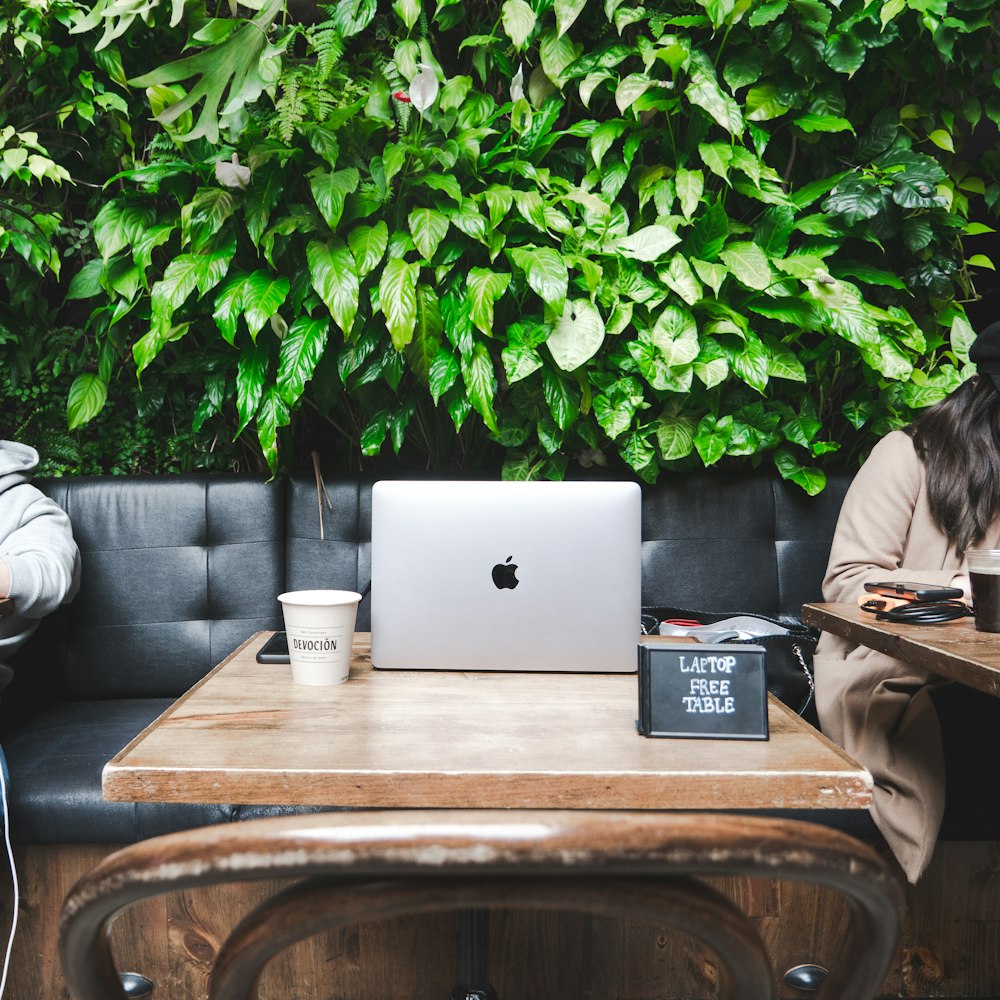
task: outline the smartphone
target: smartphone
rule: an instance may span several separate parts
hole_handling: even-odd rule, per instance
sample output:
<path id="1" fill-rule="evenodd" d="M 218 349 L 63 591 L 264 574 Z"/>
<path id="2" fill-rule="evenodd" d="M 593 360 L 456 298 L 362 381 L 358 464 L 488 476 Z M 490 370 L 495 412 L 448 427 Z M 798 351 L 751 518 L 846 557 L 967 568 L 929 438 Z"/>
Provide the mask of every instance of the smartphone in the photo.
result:
<path id="1" fill-rule="evenodd" d="M 255 659 L 260 663 L 290 663 L 289 657 L 286 632 L 278 631 L 273 634 L 258 651 Z"/>
<path id="2" fill-rule="evenodd" d="M 901 598 L 907 600 L 925 602 L 935 602 L 962 599 L 963 591 L 958 588 L 911 582 L 894 582 L 890 582 L 865 584 L 865 591 L 885 596 Z"/>

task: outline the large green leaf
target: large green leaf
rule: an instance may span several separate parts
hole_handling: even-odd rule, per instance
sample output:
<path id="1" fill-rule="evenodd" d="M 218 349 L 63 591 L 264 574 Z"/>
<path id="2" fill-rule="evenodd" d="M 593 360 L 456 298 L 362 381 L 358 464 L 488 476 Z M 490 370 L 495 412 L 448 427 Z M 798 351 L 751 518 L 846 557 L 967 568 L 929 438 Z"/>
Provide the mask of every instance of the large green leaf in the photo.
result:
<path id="1" fill-rule="evenodd" d="M 700 5 L 704 8 L 711 18 L 713 27 L 718 28 L 722 26 L 732 16 L 735 6 L 736 0 L 699 0 Z"/>
<path id="2" fill-rule="evenodd" d="M 656 84 L 655 80 L 645 73 L 632 73 L 620 81 L 615 92 L 615 100 L 619 113 L 623 113 L 635 103 L 648 89 Z"/>
<path id="3" fill-rule="evenodd" d="M 808 133 L 822 132 L 833 133 L 845 131 L 854 132 L 853 125 L 846 119 L 838 116 L 808 113 L 796 117 L 793 122 L 798 128 Z"/>
<path id="4" fill-rule="evenodd" d="M 494 304 L 501 297 L 508 287 L 511 277 L 509 273 L 500 273 L 482 268 L 471 268 L 467 277 L 469 315 L 476 327 L 488 336 L 493 336 L 494 316 Z M 448 329 L 447 314 L 446 316 L 446 330 Z M 463 350 L 463 357 L 467 354 Z"/>
<path id="5" fill-rule="evenodd" d="M 340 35 L 345 39 L 361 32 L 371 23 L 377 12 L 377 0 L 338 0 L 338 3 L 330 8 L 328 15 Z"/>
<path id="6" fill-rule="evenodd" d="M 289 291 L 289 280 L 283 276 L 276 278 L 266 271 L 259 270 L 246 277 L 243 288 L 243 311 L 251 337 L 255 339 L 258 333 L 271 318 L 277 314 Z"/>
<path id="7" fill-rule="evenodd" d="M 460 365 L 457 357 L 445 347 L 441 347 L 431 363 L 428 373 L 428 385 L 435 404 L 439 402 L 441 396 L 453 386 L 460 374 Z"/>
<path id="8" fill-rule="evenodd" d="M 564 431 L 571 427 L 579 415 L 579 406 L 570 390 L 567 380 L 546 365 L 542 370 L 543 395 L 552 417 L 559 429 Z"/>
<path id="9" fill-rule="evenodd" d="M 675 460 L 687 457 L 694 449 L 695 427 L 694 421 L 690 417 L 665 415 L 656 422 L 656 436 L 660 457 L 665 461 Z"/>
<path id="10" fill-rule="evenodd" d="M 646 432 L 642 431 L 634 431 L 626 436 L 619 446 L 619 453 L 626 463 L 641 477 L 654 480 L 657 467 L 655 463 L 656 455 L 655 451 Z"/>
<path id="11" fill-rule="evenodd" d="M 132 345 L 132 353 L 136 366 L 137 374 L 141 376 L 142 372 L 151 364 L 168 343 L 181 339 L 188 332 L 191 323 L 170 324 L 169 320 L 154 316 L 150 329 L 137 341 Z"/>
<path id="12" fill-rule="evenodd" d="M 721 264 L 708 262 L 692 257 L 690 262 L 699 279 L 710 286 L 717 297 L 722 285 L 729 273 L 728 268 Z"/>
<path id="13" fill-rule="evenodd" d="M 698 206 L 704 190 L 704 176 L 702 171 L 679 168 L 675 175 L 675 186 L 682 213 L 686 219 L 690 220 Z"/>
<path id="14" fill-rule="evenodd" d="M 524 270 L 529 286 L 547 303 L 557 312 L 561 312 L 567 294 L 569 277 L 567 265 L 561 254 L 549 247 L 527 249 L 523 248 L 512 249 L 509 253 L 511 259 L 516 265 Z"/>
<path id="15" fill-rule="evenodd" d="M 705 466 L 711 466 L 721 458 L 725 453 L 733 432 L 733 417 L 729 414 L 719 417 L 714 414 L 708 414 L 699 421 L 694 438 L 694 445 Z"/>
<path id="16" fill-rule="evenodd" d="M 387 262 L 380 277 L 379 286 L 379 299 L 393 345 L 397 351 L 401 351 L 412 340 L 416 322 L 416 287 L 419 274 L 419 265 L 396 258 Z"/>
<path id="17" fill-rule="evenodd" d="M 463 202 L 463 193 L 461 185 L 457 178 L 452 175 L 433 172 L 427 172 L 416 178 L 416 182 L 437 191 L 442 191 L 458 204 Z"/>
<path id="18" fill-rule="evenodd" d="M 724 143 L 714 142 L 712 143 L 699 143 L 698 150 L 703 163 L 715 174 L 728 184 L 729 180 L 729 172 L 733 158 L 733 146 Z"/>
<path id="19" fill-rule="evenodd" d="M 768 364 L 768 372 L 771 377 L 776 377 L 803 383 L 807 382 L 807 374 L 803 364 L 786 344 L 781 343 L 771 338 L 763 338 L 769 355 Z"/>
<path id="20" fill-rule="evenodd" d="M 546 343 L 557 365 L 565 371 L 574 371 L 595 355 L 603 343 L 605 336 L 605 326 L 599 311 L 588 299 L 566 300 L 563 312 L 549 336 Z"/>
<path id="21" fill-rule="evenodd" d="M 99 295 L 102 290 L 101 279 L 104 269 L 102 260 L 96 259 L 87 262 L 74 276 L 66 294 L 66 299 L 85 299 Z"/>
<path id="22" fill-rule="evenodd" d="M 823 212 L 839 213 L 844 216 L 844 221 L 851 225 L 878 214 L 882 209 L 884 199 L 881 188 L 875 182 L 854 176 L 848 176 L 839 182 L 823 203 Z"/>
<path id="23" fill-rule="evenodd" d="M 360 449 L 365 456 L 375 456 L 380 452 L 388 431 L 388 425 L 389 415 L 387 410 L 383 409 L 376 412 L 362 430 L 359 439 Z"/>
<path id="24" fill-rule="evenodd" d="M 235 242 L 228 242 L 212 252 L 179 255 L 172 260 L 165 270 L 162 279 L 152 287 L 152 315 L 168 322 L 174 311 L 182 305 L 191 293 L 197 289 L 204 296 L 225 277 L 235 250 Z"/>
<path id="25" fill-rule="evenodd" d="M 572 42 L 567 35 L 560 35 L 554 28 L 542 33 L 539 44 L 539 54 L 543 71 L 549 80 L 558 82 L 564 70 L 568 68 L 579 56 L 583 50 L 583 46 Z"/>
<path id="26" fill-rule="evenodd" d="M 770 356 L 762 343 L 755 335 L 747 335 L 740 347 L 727 352 L 731 369 L 741 380 L 763 395 L 767 386 L 770 373 Z"/>
<path id="27" fill-rule="evenodd" d="M 223 337 L 230 345 L 234 344 L 240 315 L 242 315 L 244 306 L 243 291 L 247 276 L 244 272 L 238 272 L 229 276 L 215 294 L 213 317 Z"/>
<path id="28" fill-rule="evenodd" d="M 808 280 L 804 282 L 808 290 L 813 312 L 826 328 L 867 351 L 878 351 L 880 338 L 878 325 L 857 289 L 847 282 L 835 281 L 831 284 Z M 872 353 L 871 358 L 878 357 Z"/>
<path id="29" fill-rule="evenodd" d="M 326 347 L 329 325 L 327 319 L 313 319 L 302 315 L 292 323 L 280 346 L 276 384 L 279 394 L 286 404 L 291 407 L 299 400 L 307 383 L 313 376 L 316 366 Z"/>
<path id="30" fill-rule="evenodd" d="M 547 223 L 545 213 L 545 203 L 538 191 L 517 189 L 512 192 L 514 203 L 518 211 L 524 219 L 541 232 L 547 232 Z"/>
<path id="31" fill-rule="evenodd" d="M 701 299 L 704 291 L 699 281 L 685 257 L 679 253 L 673 255 L 668 266 L 659 270 L 658 275 L 664 283 L 688 305 L 693 305 Z"/>
<path id="32" fill-rule="evenodd" d="M 419 282 L 416 291 L 416 301 L 417 311 L 413 337 L 406 349 L 406 358 L 410 368 L 423 383 L 429 383 L 429 374 L 433 363 L 440 351 L 443 328 L 443 321 L 440 302 L 436 291 L 429 285 Z"/>
<path id="33" fill-rule="evenodd" d="M 827 41 L 824 53 L 824 57 L 827 64 L 836 71 L 850 75 L 856 72 L 864 63 L 867 51 L 863 43 L 852 34 L 838 32 L 830 37 Z"/>
<path id="34" fill-rule="evenodd" d="M 586 6 L 587 0 L 555 0 L 554 6 L 558 31 L 560 36 L 566 33 Z"/>
<path id="35" fill-rule="evenodd" d="M 313 240 L 307 245 L 306 254 L 312 284 L 346 338 L 350 336 L 358 308 L 359 296 L 359 283 L 355 268 L 355 260 L 350 251 L 338 239 L 325 243 Z"/>
<path id="36" fill-rule="evenodd" d="M 270 214 L 279 202 L 284 192 L 286 172 L 277 168 L 272 168 L 254 175 L 252 182 L 247 190 L 244 213 L 247 230 L 253 243 L 257 246 L 268 225 Z"/>
<path id="37" fill-rule="evenodd" d="M 264 394 L 256 415 L 257 434 L 262 453 L 272 473 L 277 471 L 277 433 L 280 428 L 288 425 L 292 419 L 288 406 L 276 386 L 271 386 Z"/>
<path id="38" fill-rule="evenodd" d="M 345 205 L 346 197 L 357 189 L 359 181 L 359 172 L 352 167 L 337 171 L 315 170 L 309 176 L 310 187 L 316 204 L 330 229 L 336 231 Z"/>
<path id="39" fill-rule="evenodd" d="M 426 262 L 431 263 L 435 253 L 447 233 L 449 226 L 449 221 L 447 216 L 437 210 L 429 208 L 416 208 L 409 213 L 408 220 L 408 226 L 416 247 Z"/>
<path id="40" fill-rule="evenodd" d="M 658 260 L 679 243 L 680 239 L 672 228 L 661 224 L 653 224 L 642 228 L 631 234 L 617 239 L 615 247 L 618 252 L 628 257 L 647 262 Z"/>
<path id="41" fill-rule="evenodd" d="M 649 333 L 652 341 L 667 366 L 674 367 L 688 364 L 696 358 L 699 352 L 699 344 L 697 326 L 693 316 L 685 309 L 674 306 L 666 306 L 660 311 Z"/>
<path id="42" fill-rule="evenodd" d="M 685 95 L 691 103 L 701 107 L 720 125 L 735 136 L 742 135 L 744 128 L 743 118 L 738 104 L 722 90 L 715 75 L 714 67 L 708 57 L 698 50 L 691 53 L 690 81 L 685 90 Z"/>
<path id="43" fill-rule="evenodd" d="M 729 233 L 729 221 L 726 211 L 719 202 L 713 202 L 708 210 L 697 216 L 691 229 L 684 241 L 684 249 L 689 258 L 696 258 L 710 263 L 716 260 L 725 243 Z"/>
<path id="44" fill-rule="evenodd" d="M 531 6 L 524 0 L 505 0 L 501 13 L 501 20 L 504 30 L 517 49 L 522 49 L 536 24 L 536 15 Z"/>
<path id="45" fill-rule="evenodd" d="M 148 288 L 146 274 L 151 265 L 153 251 L 167 242 L 174 232 L 176 227 L 172 225 L 153 225 L 144 229 L 132 239 L 132 255 L 136 265 L 140 269 L 143 286 Z"/>
<path id="46" fill-rule="evenodd" d="M 766 256 L 759 246 L 751 242 L 732 243 L 719 255 L 735 277 L 743 284 L 750 288 L 762 290 L 768 287 L 774 279 L 770 265 Z"/>
<path id="47" fill-rule="evenodd" d="M 255 415 L 263 395 L 268 369 L 268 349 L 266 341 L 262 340 L 258 342 L 248 342 L 241 352 L 236 375 L 238 425 L 236 436 L 240 434 Z"/>
<path id="48" fill-rule="evenodd" d="M 459 205 L 455 206 L 447 213 L 450 220 L 455 227 L 468 236 L 481 242 L 488 243 L 489 229 L 485 218 L 471 199 L 466 199 Z M 498 230 L 494 230 L 494 235 L 498 234 Z"/>
<path id="49" fill-rule="evenodd" d="M 384 256 L 388 243 L 388 229 L 385 220 L 380 220 L 373 225 L 357 226 L 348 233 L 347 241 L 355 260 L 358 278 L 363 278 L 374 269 Z"/>
<path id="50" fill-rule="evenodd" d="M 467 391 L 469 400 L 480 415 L 488 428 L 495 433 L 498 429 L 496 416 L 493 405 L 497 384 L 492 360 L 484 344 L 476 343 L 469 359 L 461 359 L 461 371 L 464 384 Z"/>
<path id="51" fill-rule="evenodd" d="M 68 429 L 71 431 L 93 419 L 103 409 L 107 399 L 107 384 L 95 374 L 86 372 L 77 376 L 70 388 L 67 400 L 67 413 Z"/>
<path id="52" fill-rule="evenodd" d="M 814 467 L 804 466 L 788 449 L 781 449 L 774 454 L 774 464 L 784 479 L 794 482 L 803 488 L 808 495 L 818 495 L 824 488 L 826 484 L 826 474 L 821 470 Z"/>
<path id="53" fill-rule="evenodd" d="M 193 250 L 198 251 L 204 248 L 234 212 L 236 205 L 235 199 L 229 191 L 219 188 L 202 188 L 197 191 L 191 201 L 181 209 L 181 223 L 182 245 L 190 245 Z"/>
<path id="54" fill-rule="evenodd" d="M 105 262 L 125 248 L 137 238 L 139 234 L 153 222 L 155 214 L 151 206 L 133 206 L 113 200 L 106 203 L 100 210 L 94 219 L 93 228 L 95 241 Z"/>
<path id="55" fill-rule="evenodd" d="M 488 208 L 491 227 L 497 227 L 509 212 L 513 204 L 513 193 L 512 189 L 503 185 L 493 184 L 484 191 L 483 196 Z"/>

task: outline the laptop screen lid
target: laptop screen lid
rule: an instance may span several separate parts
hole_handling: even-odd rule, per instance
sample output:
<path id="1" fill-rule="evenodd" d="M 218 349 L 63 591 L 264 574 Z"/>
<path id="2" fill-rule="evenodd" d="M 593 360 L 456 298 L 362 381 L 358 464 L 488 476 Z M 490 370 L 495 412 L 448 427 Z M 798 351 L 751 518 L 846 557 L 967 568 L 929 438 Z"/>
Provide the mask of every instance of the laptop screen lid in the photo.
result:
<path id="1" fill-rule="evenodd" d="M 635 672 L 641 613 L 641 492 L 638 484 L 621 482 L 379 481 L 372 489 L 371 621 L 373 667 L 384 669 L 516 670 L 591 672 Z"/>

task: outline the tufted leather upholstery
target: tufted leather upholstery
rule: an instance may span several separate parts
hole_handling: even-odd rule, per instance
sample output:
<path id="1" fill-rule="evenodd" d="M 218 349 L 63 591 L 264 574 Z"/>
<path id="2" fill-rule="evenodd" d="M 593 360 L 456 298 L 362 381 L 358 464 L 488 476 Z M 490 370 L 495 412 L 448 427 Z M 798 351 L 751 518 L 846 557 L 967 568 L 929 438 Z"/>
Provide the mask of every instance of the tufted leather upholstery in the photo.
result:
<path id="1" fill-rule="evenodd" d="M 248 477 L 85 478 L 42 481 L 38 484 L 69 512 L 82 553 L 83 587 L 75 602 L 47 619 L 14 660 L 15 680 L 3 694 L 0 734 L 11 770 L 11 815 L 14 838 L 23 843 L 124 843 L 172 830 L 290 810 L 279 803 L 272 807 L 108 803 L 101 796 L 102 765 L 190 686 L 254 631 L 282 626 L 276 595 L 284 590 L 323 587 L 362 589 L 370 578 L 371 483 L 347 480 L 327 483 L 321 523 L 314 477 L 305 475 L 270 482 Z M 643 492 L 643 599 L 645 604 L 795 616 L 805 601 L 818 600 L 830 542 L 849 475 L 836 476 L 816 499 L 766 473 L 706 473 L 665 478 Z M 359 609 L 358 629 L 369 628 L 367 600 Z"/>
<path id="2" fill-rule="evenodd" d="M 665 479 L 644 493 L 642 513 L 643 547 L 643 604 L 709 611 L 736 611 L 797 616 L 804 602 L 821 600 L 821 586 L 838 513 L 851 477 L 847 474 L 831 476 L 826 490 L 817 497 L 808 497 L 801 489 L 765 474 L 721 475 L 707 472 Z"/>
<path id="3" fill-rule="evenodd" d="M 326 542 L 320 542 L 313 480 L 311 508 L 304 481 L 266 481 L 244 477 L 187 476 L 171 478 L 81 478 L 36 482 L 70 514 L 82 557 L 82 583 L 78 598 L 46 620 L 12 662 L 16 678 L 4 694 L 2 739 L 11 769 L 11 815 L 14 838 L 25 843 L 127 842 L 156 833 L 240 817 L 241 808 L 217 806 L 107 803 L 101 795 L 100 772 L 107 760 L 255 630 L 282 627 L 277 595 L 289 587 L 357 587 L 357 541 L 343 541 L 352 535 L 359 485 L 339 484 L 330 490 L 338 504 Z M 296 523 L 294 557 L 286 553 L 286 523 Z M 297 570 L 286 580 L 286 556 Z"/>
<path id="4" fill-rule="evenodd" d="M 324 587 L 361 591 L 370 582 L 371 482 L 343 481 L 327 484 L 323 502 L 318 501 L 315 477 L 294 476 L 288 484 L 288 506 L 285 563 L 285 577 L 288 590 Z M 366 632 L 370 627 L 370 611 L 367 597 L 358 608 L 357 630 Z"/>

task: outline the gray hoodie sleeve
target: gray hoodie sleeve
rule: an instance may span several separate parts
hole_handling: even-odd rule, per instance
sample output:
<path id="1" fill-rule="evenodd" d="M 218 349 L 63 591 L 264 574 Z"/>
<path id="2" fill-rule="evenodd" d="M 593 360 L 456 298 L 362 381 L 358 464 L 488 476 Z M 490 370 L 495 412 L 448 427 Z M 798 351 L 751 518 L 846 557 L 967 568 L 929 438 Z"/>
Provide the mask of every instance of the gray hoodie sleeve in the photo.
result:
<path id="1" fill-rule="evenodd" d="M 69 518 L 57 504 L 30 485 L 22 484 L 5 494 L 3 499 L 11 499 L 15 493 L 20 500 L 28 499 L 26 504 L 20 505 L 18 523 L 0 542 L 0 554 L 10 570 L 10 594 L 18 615 L 25 618 L 42 618 L 74 595 L 79 585 L 80 561 Z M 25 498 L 26 490 L 32 495 Z"/>

